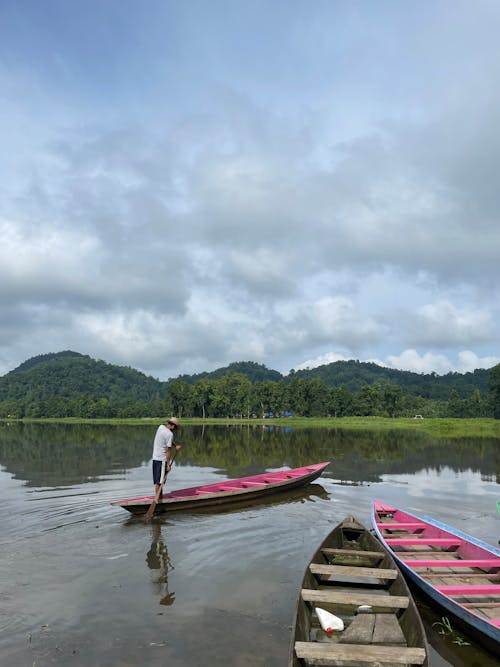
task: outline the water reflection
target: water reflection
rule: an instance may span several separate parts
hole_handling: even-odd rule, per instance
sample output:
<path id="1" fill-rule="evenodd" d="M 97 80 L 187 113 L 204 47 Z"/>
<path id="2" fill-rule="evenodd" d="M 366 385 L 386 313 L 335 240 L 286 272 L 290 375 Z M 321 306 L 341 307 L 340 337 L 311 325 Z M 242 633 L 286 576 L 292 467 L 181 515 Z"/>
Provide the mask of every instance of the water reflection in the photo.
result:
<path id="1" fill-rule="evenodd" d="M 152 581 L 156 595 L 160 597 L 159 605 L 170 606 L 175 602 L 175 592 L 170 592 L 168 585 L 168 572 L 174 569 L 169 556 L 167 547 L 162 536 L 160 523 L 154 523 L 151 525 L 152 535 L 152 540 L 150 548 L 146 555 L 146 562 L 149 569 L 152 570 Z"/>
<path id="2" fill-rule="evenodd" d="M 183 447 L 176 464 L 219 469 L 226 478 L 263 473 L 267 470 L 284 466 L 296 467 L 330 459 L 334 462 L 326 474 L 338 480 L 352 483 L 381 482 L 383 475 L 413 474 L 429 470 L 439 471 L 445 466 L 456 472 L 472 471 L 480 474 L 483 481 L 500 483 L 500 448 L 498 439 L 487 438 L 435 439 L 424 433 L 397 431 L 354 431 L 338 429 L 315 429 L 291 430 L 245 426 L 212 426 L 208 428 L 185 426 L 182 436 Z M 23 480 L 26 485 L 51 487 L 105 481 L 109 475 L 125 477 L 129 471 L 144 465 L 150 460 L 152 441 L 157 426 L 149 424 L 142 426 L 67 424 L 12 424 L 8 426 L 4 423 L 0 428 L 0 464 L 16 479 Z"/>
<path id="3" fill-rule="evenodd" d="M 257 503 L 160 517 L 149 524 L 109 505 L 113 499 L 150 492 L 151 476 L 149 464 L 156 425 L 132 426 L 104 426 L 41 424 L 0 425 L 0 495 L 4 510 L 0 535 L 0 579 L 4 582 L 0 625 L 9 630 L 0 636 L 0 664 L 19 667 L 36 663 L 37 667 L 147 664 L 151 667 L 215 664 L 279 666 L 286 663 L 291 619 L 303 570 L 314 546 L 346 515 L 354 514 L 367 525 L 371 498 L 376 497 L 421 515 L 427 514 L 493 544 L 497 542 L 500 519 L 496 511 L 500 463 L 499 439 L 436 440 L 424 434 L 398 432 L 386 433 L 315 429 L 300 431 L 247 427 L 184 428 L 181 441 L 183 445 L 170 482 L 178 488 L 217 481 L 217 477 L 238 477 L 277 468 L 330 460 L 332 464 L 316 483 Z M 431 609 L 423 617 L 433 649 L 431 667 L 492 667 L 498 663 L 473 642 L 468 646 L 456 645 L 453 637 L 439 635 L 433 624 L 441 618 Z M 201 628 L 192 642 L 193 627 Z"/>

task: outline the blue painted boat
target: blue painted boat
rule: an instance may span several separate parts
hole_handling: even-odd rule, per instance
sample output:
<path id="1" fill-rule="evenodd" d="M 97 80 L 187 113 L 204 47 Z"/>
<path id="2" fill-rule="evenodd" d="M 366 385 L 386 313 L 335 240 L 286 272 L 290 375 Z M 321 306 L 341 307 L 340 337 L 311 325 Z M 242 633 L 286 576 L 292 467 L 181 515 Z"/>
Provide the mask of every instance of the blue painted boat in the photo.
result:
<path id="1" fill-rule="evenodd" d="M 382 543 L 391 553 L 404 574 L 430 601 L 437 603 L 449 620 L 482 644 L 496 656 L 500 656 L 500 551 L 484 542 L 429 517 L 419 517 L 374 499 L 372 506 L 372 524 L 375 532 Z"/>

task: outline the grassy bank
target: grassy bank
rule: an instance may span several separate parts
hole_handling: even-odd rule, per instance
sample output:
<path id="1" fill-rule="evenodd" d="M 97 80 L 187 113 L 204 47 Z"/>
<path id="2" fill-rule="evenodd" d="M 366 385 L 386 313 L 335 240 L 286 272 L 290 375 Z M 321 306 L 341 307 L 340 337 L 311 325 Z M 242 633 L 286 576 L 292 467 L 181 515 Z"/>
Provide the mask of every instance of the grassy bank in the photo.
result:
<path id="1" fill-rule="evenodd" d="M 378 417 L 346 417 L 344 418 L 311 418 L 253 419 L 208 419 L 194 418 L 182 419 L 183 425 L 223 425 L 227 426 L 246 425 L 256 427 L 264 426 L 285 427 L 297 429 L 306 428 L 368 430 L 410 430 L 426 432 L 435 437 L 479 437 L 500 438 L 500 420 L 488 419 L 447 419 L 443 418 L 429 419 L 398 418 L 394 419 Z M 20 421 L 24 423 L 57 423 L 80 424 L 148 425 L 161 423 L 165 418 L 161 417 L 135 419 L 82 419 L 78 418 L 44 419 L 25 419 Z M 4 420 L 3 423 L 15 423 Z"/>

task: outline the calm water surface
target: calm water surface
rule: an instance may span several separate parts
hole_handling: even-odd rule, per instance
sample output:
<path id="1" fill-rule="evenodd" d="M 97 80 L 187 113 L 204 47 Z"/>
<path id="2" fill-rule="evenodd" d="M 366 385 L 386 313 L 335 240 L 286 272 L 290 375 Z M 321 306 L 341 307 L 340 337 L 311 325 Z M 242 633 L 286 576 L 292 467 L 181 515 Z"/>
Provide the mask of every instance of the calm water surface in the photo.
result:
<path id="1" fill-rule="evenodd" d="M 294 607 L 305 566 L 320 540 L 346 515 L 353 514 L 369 527 L 370 500 L 376 497 L 419 514 L 427 514 L 497 546 L 500 535 L 500 520 L 494 504 L 500 499 L 500 440 L 471 439 L 442 442 L 421 434 L 255 428 L 224 427 L 184 428 L 180 439 L 184 446 L 167 483 L 171 489 L 328 460 L 332 463 L 317 483 L 260 504 L 215 511 L 175 514 L 148 524 L 109 504 L 113 500 L 152 492 L 150 458 L 155 427 L 28 425 L 0 425 L 0 497 L 3 507 L 0 536 L 0 664 L 8 667 L 62 665 L 78 667 L 176 667 L 213 665 L 282 667 L 287 661 Z M 460 633 L 440 636 L 435 612 L 419 602 L 432 649 L 431 666 L 491 667 L 497 663 L 487 653 Z"/>

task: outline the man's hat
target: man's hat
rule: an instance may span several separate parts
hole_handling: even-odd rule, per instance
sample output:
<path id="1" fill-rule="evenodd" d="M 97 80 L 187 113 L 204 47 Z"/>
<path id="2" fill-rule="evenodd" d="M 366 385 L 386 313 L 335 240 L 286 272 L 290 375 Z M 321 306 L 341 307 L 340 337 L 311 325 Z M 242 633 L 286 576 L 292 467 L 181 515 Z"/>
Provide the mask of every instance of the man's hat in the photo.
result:
<path id="1" fill-rule="evenodd" d="M 167 423 L 170 424 L 174 425 L 178 428 L 180 428 L 180 424 L 179 420 L 175 417 L 173 417 L 168 419 Z"/>

